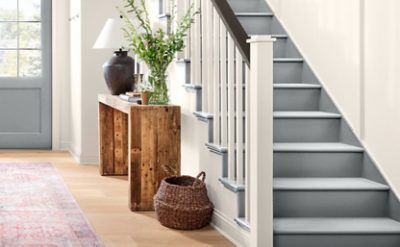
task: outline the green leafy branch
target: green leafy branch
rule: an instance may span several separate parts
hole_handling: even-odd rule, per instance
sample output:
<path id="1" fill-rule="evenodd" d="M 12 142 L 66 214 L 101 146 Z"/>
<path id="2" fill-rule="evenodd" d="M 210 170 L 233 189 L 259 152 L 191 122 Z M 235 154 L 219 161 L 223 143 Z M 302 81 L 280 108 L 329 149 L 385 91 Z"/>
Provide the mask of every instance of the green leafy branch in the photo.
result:
<path id="1" fill-rule="evenodd" d="M 127 9 L 127 13 L 123 11 L 120 11 L 126 25 L 124 28 L 125 36 L 128 41 L 130 49 L 153 70 L 158 70 L 159 74 L 165 72 L 168 66 L 173 60 L 176 53 L 182 51 L 185 47 L 185 39 L 189 30 L 194 22 L 195 15 L 199 14 L 199 11 L 194 11 L 194 5 L 191 6 L 178 24 L 175 31 L 171 30 L 167 32 L 161 29 L 157 30 L 152 30 L 148 12 L 146 8 L 145 0 L 139 0 L 139 4 L 136 0 L 126 0 L 125 8 Z M 173 5 L 171 16 L 167 23 L 169 27 L 172 26 L 172 22 L 176 19 L 176 5 Z M 128 14 L 133 14 L 134 19 L 138 20 L 138 27 L 129 18 Z"/>

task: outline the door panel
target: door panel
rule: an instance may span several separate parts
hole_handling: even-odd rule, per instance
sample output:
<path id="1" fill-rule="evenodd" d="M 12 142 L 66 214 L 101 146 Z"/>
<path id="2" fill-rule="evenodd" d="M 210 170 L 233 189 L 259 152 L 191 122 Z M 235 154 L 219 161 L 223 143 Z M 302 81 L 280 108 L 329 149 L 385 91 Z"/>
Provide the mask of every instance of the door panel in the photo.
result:
<path id="1" fill-rule="evenodd" d="M 51 40 L 51 0 L 0 0 L 0 149 L 51 149 Z"/>
<path id="2" fill-rule="evenodd" d="M 0 110 L 6 117 L 0 118 L 0 128 L 3 133 L 9 133 L 13 132 L 24 133 L 26 132 L 31 133 L 39 133 L 41 129 L 40 122 L 40 89 L 2 89 L 0 92 Z M 20 121 L 24 119 L 29 119 L 29 124 L 26 124 L 27 121 Z"/>

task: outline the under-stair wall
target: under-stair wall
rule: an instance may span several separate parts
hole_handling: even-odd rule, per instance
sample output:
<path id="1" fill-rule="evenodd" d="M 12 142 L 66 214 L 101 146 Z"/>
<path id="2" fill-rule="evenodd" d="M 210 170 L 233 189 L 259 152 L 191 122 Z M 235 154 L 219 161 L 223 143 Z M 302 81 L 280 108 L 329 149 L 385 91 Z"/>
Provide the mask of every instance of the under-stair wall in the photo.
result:
<path id="1" fill-rule="evenodd" d="M 214 204 L 215 209 L 213 218 L 212 225 L 234 243 L 238 246 L 249 246 L 249 233 L 239 226 L 234 220 L 240 213 L 241 209 L 237 194 L 229 191 L 224 186 L 219 180 L 222 177 L 224 157 L 219 154 L 211 153 L 205 144 L 209 142 L 209 123 L 206 121 L 199 121 L 197 117 L 193 114 L 198 109 L 199 89 L 185 85 L 186 75 L 185 63 L 179 62 L 170 68 L 170 78 L 174 78 L 170 88 L 171 92 L 171 99 L 172 103 L 181 105 L 182 113 L 182 140 L 182 174 L 197 175 L 199 171 L 205 171 L 207 175 L 206 181 L 209 195 L 211 200 Z"/>

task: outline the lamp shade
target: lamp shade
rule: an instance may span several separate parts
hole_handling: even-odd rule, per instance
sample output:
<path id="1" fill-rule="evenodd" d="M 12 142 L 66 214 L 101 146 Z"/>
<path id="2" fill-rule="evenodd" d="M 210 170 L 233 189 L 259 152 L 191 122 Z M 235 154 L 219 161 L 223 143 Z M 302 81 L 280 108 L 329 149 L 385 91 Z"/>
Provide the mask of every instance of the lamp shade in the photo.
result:
<path id="1" fill-rule="evenodd" d="M 125 47 L 127 47 L 124 35 L 123 27 L 124 23 L 122 18 L 115 19 L 109 18 L 106 22 L 104 26 L 93 47 L 93 48 L 98 49 L 119 49 Z"/>

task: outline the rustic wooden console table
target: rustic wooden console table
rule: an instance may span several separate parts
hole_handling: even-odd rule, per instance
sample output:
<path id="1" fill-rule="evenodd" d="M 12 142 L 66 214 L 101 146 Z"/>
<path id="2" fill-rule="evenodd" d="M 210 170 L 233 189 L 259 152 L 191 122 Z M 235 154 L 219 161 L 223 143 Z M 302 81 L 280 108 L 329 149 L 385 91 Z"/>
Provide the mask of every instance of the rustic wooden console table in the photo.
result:
<path id="1" fill-rule="evenodd" d="M 171 105 L 165 106 L 143 106 L 125 101 L 121 100 L 118 96 L 106 95 L 98 95 L 99 107 L 100 153 L 100 175 L 107 176 L 129 175 L 129 206 L 132 211 L 144 211 L 153 210 L 153 197 L 157 190 L 162 179 L 168 176 L 179 175 L 180 171 L 181 148 L 180 143 L 181 124 L 180 107 Z"/>

